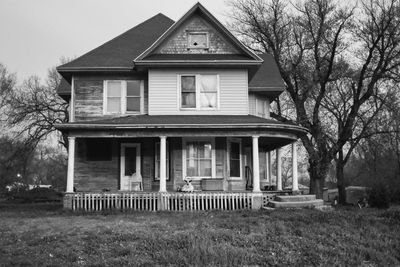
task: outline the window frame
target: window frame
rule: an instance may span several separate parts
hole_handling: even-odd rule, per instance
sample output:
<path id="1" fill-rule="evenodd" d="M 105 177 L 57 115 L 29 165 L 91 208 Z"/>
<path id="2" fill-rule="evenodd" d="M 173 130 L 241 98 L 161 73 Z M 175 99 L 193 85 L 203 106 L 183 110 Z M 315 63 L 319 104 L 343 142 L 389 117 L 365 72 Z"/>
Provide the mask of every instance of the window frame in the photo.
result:
<path id="1" fill-rule="evenodd" d="M 213 111 L 220 110 L 220 79 L 219 74 L 213 73 L 201 73 L 203 74 L 195 73 L 184 73 L 182 74 L 178 74 L 177 76 L 178 84 L 177 82 L 178 91 L 177 89 L 178 95 L 178 106 L 178 110 L 183 111 Z M 208 76 L 206 75 L 211 75 L 216 76 L 217 83 L 216 98 L 216 107 L 214 108 L 201 107 L 201 88 L 199 83 L 201 78 L 201 76 Z M 195 107 L 191 108 L 182 107 L 182 89 L 181 78 L 186 76 L 194 76 L 195 78 L 195 93 L 196 103 Z"/>
<path id="2" fill-rule="evenodd" d="M 187 33 L 187 46 L 189 50 L 194 49 L 209 49 L 209 36 L 208 32 L 200 31 L 190 31 L 188 32 Z M 190 36 L 192 35 L 205 35 L 207 40 L 206 41 L 206 45 L 204 46 L 196 46 L 192 45 L 190 41 Z"/>
<path id="3" fill-rule="evenodd" d="M 142 80 L 104 80 L 103 83 L 103 115 L 114 115 L 135 114 L 143 114 L 144 112 L 144 81 Z M 127 111 L 127 83 L 130 81 L 139 81 L 140 83 L 140 111 Z M 120 107 L 121 107 L 119 112 L 109 112 L 107 111 L 108 99 L 108 83 L 111 82 L 120 82 L 121 84 L 121 88 Z"/>
<path id="4" fill-rule="evenodd" d="M 242 140 L 239 138 L 227 138 L 227 168 L 229 173 L 228 178 L 230 180 L 242 180 L 243 178 L 242 168 L 243 160 L 242 144 Z M 231 143 L 238 143 L 239 145 L 239 165 L 240 163 L 239 172 L 240 176 L 239 177 L 231 176 L 230 161 L 231 147 Z"/>
<path id="5" fill-rule="evenodd" d="M 169 143 L 170 142 L 166 141 L 166 169 L 167 167 L 166 180 L 169 181 L 170 181 L 170 173 L 171 169 L 170 162 L 170 154 Z M 154 164 L 154 181 L 160 181 L 160 178 L 159 173 L 160 175 L 160 170 L 158 172 L 158 178 L 157 175 L 157 152 L 160 153 L 160 151 L 161 150 L 157 149 L 157 145 L 160 146 L 160 142 L 156 142 L 155 145 Z M 159 163 L 158 170 L 159 168 L 160 169 L 160 165 Z M 160 159 L 158 159 L 158 162 L 160 162 Z"/>
<path id="6" fill-rule="evenodd" d="M 267 117 L 267 107 L 266 100 L 262 99 L 263 98 L 256 97 L 255 110 L 256 115 L 260 117 L 265 118 Z M 261 104 L 263 112 L 261 115 L 258 111 L 258 109 Z"/>
<path id="7" fill-rule="evenodd" d="M 216 176 L 216 159 L 215 142 L 215 138 L 184 138 L 183 141 L 182 153 L 183 167 L 183 179 L 197 180 L 208 179 L 218 179 Z M 189 142 L 209 142 L 211 145 L 211 176 L 187 176 L 187 164 L 186 160 L 187 160 L 186 156 L 187 148 L 187 143 L 191 143 Z"/>

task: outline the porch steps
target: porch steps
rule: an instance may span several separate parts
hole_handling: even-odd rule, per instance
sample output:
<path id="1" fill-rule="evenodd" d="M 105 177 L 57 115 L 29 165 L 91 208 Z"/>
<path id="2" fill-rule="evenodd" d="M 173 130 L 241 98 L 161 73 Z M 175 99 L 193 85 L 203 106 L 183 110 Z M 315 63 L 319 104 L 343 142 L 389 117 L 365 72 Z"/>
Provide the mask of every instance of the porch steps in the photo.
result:
<path id="1" fill-rule="evenodd" d="M 305 201 L 309 201 L 316 200 L 316 196 L 314 195 L 283 195 L 281 196 L 277 196 L 275 197 L 275 201 L 282 202 L 294 202 Z"/>
<path id="2" fill-rule="evenodd" d="M 295 195 L 291 196 L 276 196 L 274 200 L 269 202 L 269 205 L 274 208 L 281 208 L 285 209 L 298 208 L 316 208 L 320 207 L 324 205 L 324 201 L 321 199 L 317 199 L 316 200 L 315 195 Z"/>

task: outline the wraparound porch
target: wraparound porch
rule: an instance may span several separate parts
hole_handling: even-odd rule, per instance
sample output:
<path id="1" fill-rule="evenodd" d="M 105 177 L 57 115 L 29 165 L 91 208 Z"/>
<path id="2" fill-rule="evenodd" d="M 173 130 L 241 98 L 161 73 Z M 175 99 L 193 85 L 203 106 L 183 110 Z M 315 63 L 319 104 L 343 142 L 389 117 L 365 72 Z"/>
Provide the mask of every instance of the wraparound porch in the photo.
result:
<path id="1" fill-rule="evenodd" d="M 79 209 L 90 206 L 90 209 L 106 208 L 108 203 L 113 207 L 135 209 L 141 205 L 140 209 L 159 210 L 215 209 L 260 208 L 262 204 L 272 193 L 263 191 L 265 185 L 272 186 L 282 193 L 281 146 L 291 144 L 293 153 L 293 175 L 292 192 L 298 192 L 297 171 L 297 158 L 296 141 L 299 135 L 304 134 L 305 130 L 301 127 L 274 122 L 250 116 L 207 116 L 174 116 L 138 116 L 109 121 L 71 123 L 58 127 L 68 131 L 69 139 L 68 173 L 65 208 Z M 98 139 L 111 140 L 113 158 L 95 163 L 82 159 L 82 145 L 78 142 Z M 78 174 L 80 181 L 102 175 L 110 169 L 108 182 L 113 180 L 112 193 L 102 192 L 101 181 L 91 181 L 91 187 L 74 192 L 76 164 L 79 168 L 91 166 L 84 175 Z M 131 189 L 124 181 L 132 175 L 132 171 L 142 173 L 147 182 L 141 189 L 148 192 L 124 192 Z M 200 192 L 185 194 L 175 192 L 178 186 L 183 184 L 187 178 L 197 183 L 201 182 Z M 276 183 L 272 185 L 271 174 L 272 167 L 270 153 L 276 149 Z M 103 147 L 107 142 L 100 143 L 96 146 Z M 126 162 L 131 162 L 130 167 L 126 168 Z M 126 157 L 127 153 L 131 155 L 129 161 Z M 245 178 L 247 169 L 251 170 Z M 206 192 L 211 189 L 215 192 Z M 134 203 L 139 204 L 133 208 Z M 260 155 L 264 156 L 262 161 Z"/>

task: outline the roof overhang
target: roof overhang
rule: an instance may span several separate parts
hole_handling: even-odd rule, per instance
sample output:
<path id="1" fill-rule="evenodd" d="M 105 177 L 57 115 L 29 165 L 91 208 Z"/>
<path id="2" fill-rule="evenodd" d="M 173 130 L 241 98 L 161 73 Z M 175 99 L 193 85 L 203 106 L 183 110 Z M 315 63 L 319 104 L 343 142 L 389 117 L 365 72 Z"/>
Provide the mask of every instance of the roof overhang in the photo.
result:
<path id="1" fill-rule="evenodd" d="M 194 67 L 192 66 L 201 67 L 238 67 L 257 66 L 262 64 L 262 61 L 258 61 L 250 60 L 246 61 L 242 60 L 198 60 L 182 61 L 178 60 L 160 61 L 149 61 L 144 60 L 135 62 L 135 66 L 142 67 L 178 67 L 182 66 L 187 67 Z"/>

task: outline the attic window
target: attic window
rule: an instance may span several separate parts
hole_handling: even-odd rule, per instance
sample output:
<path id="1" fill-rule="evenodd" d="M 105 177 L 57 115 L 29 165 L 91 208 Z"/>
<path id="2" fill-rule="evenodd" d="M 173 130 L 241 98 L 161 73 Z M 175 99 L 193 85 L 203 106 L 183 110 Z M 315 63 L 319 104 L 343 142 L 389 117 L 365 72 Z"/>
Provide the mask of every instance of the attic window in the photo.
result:
<path id="1" fill-rule="evenodd" d="M 205 32 L 189 32 L 188 35 L 188 48 L 191 49 L 207 49 L 208 47 L 208 34 Z"/>

